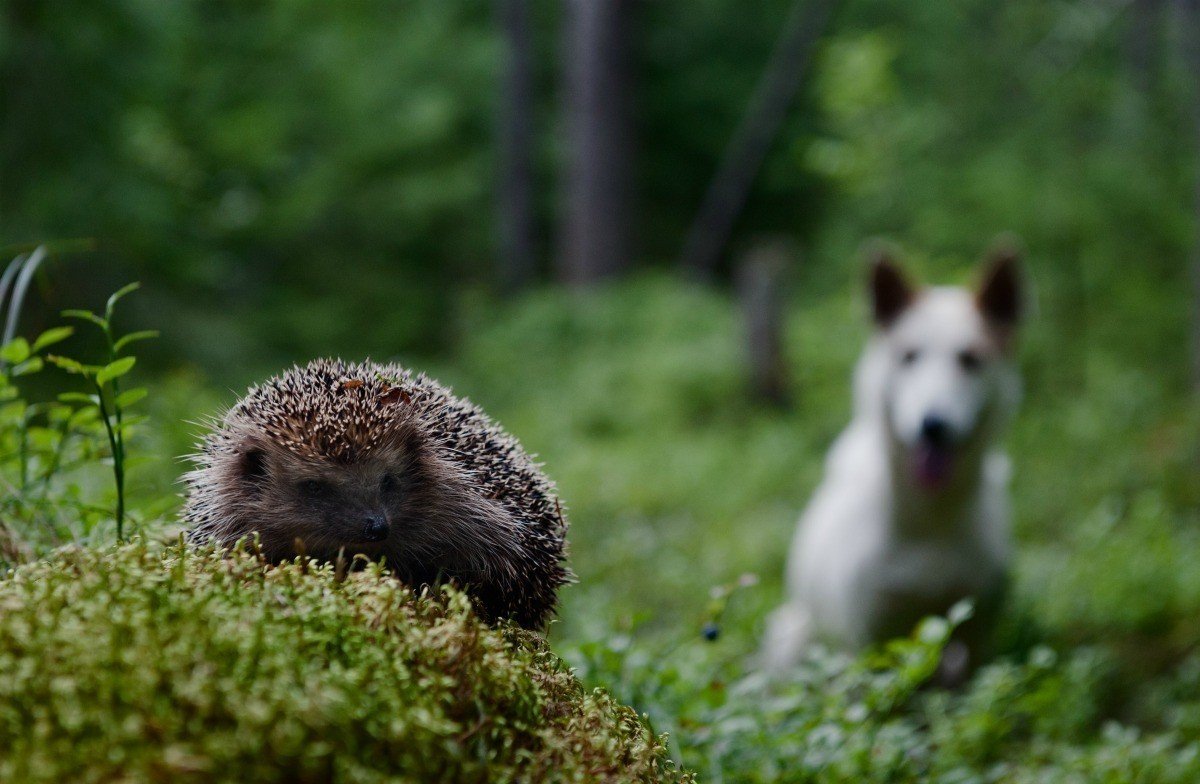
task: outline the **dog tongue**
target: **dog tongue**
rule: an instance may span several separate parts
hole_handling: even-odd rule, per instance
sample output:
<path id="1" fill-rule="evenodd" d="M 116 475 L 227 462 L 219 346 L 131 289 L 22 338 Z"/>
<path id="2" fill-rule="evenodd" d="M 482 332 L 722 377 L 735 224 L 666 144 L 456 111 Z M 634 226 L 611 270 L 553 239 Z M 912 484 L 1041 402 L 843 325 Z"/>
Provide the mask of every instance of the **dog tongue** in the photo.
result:
<path id="1" fill-rule="evenodd" d="M 916 471 L 918 482 L 929 489 L 937 489 L 944 485 L 950 476 L 953 465 L 953 454 L 951 449 L 947 447 L 922 444 L 918 449 L 916 455 Z"/>

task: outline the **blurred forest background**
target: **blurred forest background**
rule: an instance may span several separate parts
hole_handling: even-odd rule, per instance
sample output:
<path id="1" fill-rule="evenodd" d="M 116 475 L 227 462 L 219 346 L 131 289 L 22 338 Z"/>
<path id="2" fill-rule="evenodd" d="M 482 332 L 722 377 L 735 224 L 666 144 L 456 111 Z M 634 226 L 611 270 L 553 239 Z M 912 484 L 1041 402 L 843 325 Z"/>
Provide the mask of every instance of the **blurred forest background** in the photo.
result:
<path id="1" fill-rule="evenodd" d="M 822 453 L 848 416 L 849 371 L 867 333 L 859 249 L 867 237 L 890 237 L 925 278 L 961 283 L 997 232 L 1021 236 L 1036 302 L 1021 351 L 1027 398 L 1011 439 L 1020 555 L 1007 649 L 1018 659 L 1034 645 L 1098 646 L 1119 677 L 1094 677 L 1078 733 L 1111 717 L 1162 727 L 1162 699 L 1200 718 L 1200 404 L 1200 332 L 1200 4 L 1194 0 L 1102 0 L 923 3 L 900 0 L 692 0 L 373 2 L 7 1 L 0 16 L 0 242 L 10 257 L 43 241 L 53 251 L 23 316 L 22 333 L 35 334 L 67 307 L 95 307 L 127 280 L 144 282 L 121 316 L 126 329 L 161 328 L 137 368 L 156 379 L 134 482 L 145 498 L 170 496 L 197 426 L 260 377 L 319 355 L 400 360 L 431 372 L 483 406 L 544 459 L 572 513 L 573 564 L 579 575 L 552 636 L 590 682 L 606 684 L 687 741 L 686 707 L 641 688 L 628 645 L 691 645 L 721 610 L 721 636 L 699 669 L 752 652 L 764 612 L 778 599 L 783 559 L 796 516 L 819 475 Z M 708 590 L 752 573 L 734 602 Z"/>
<path id="2" fill-rule="evenodd" d="M 802 296 L 842 290 L 857 277 L 855 252 L 864 238 L 884 234 L 936 255 L 972 256 L 999 229 L 1017 230 L 1028 245 L 1052 324 L 1082 336 L 1101 298 L 1135 304 L 1159 297 L 1157 323 L 1125 325 L 1174 344 L 1185 341 L 1195 168 L 1194 70 L 1187 62 L 1191 4 L 1166 0 L 917 4 L 876 0 L 756 3 L 752 14 L 715 0 L 598 3 L 510 2 L 391 3 L 12 2 L 3 15 L 2 241 L 9 244 L 88 238 L 93 251 L 59 256 L 69 268 L 49 277 L 53 307 L 136 278 L 146 281 L 145 320 L 171 323 L 159 348 L 163 365 L 194 363 L 210 376 L 240 382 L 268 367 L 319 354 L 434 354 L 462 339 L 464 297 L 558 280 L 585 284 L 605 275 L 691 263 L 724 276 L 733 258 L 760 234 L 783 235 L 804 251 Z M 748 200 L 715 252 L 689 250 L 688 234 L 729 147 L 763 114 L 756 90 L 772 64 L 785 89 L 765 90 L 782 109 L 759 170 L 750 155 Z"/>

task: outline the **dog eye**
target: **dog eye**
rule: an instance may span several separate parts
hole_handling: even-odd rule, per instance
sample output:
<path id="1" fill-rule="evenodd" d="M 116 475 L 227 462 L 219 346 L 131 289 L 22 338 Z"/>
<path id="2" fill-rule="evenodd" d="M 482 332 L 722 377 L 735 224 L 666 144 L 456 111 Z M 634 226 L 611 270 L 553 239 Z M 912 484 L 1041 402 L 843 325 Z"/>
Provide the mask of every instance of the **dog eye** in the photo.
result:
<path id="1" fill-rule="evenodd" d="M 920 352 L 915 349 L 909 349 L 902 354 L 901 361 L 901 365 L 908 366 L 914 364 L 920 356 Z"/>
<path id="2" fill-rule="evenodd" d="M 981 357 L 977 352 L 969 350 L 964 350 L 959 352 L 958 357 L 958 361 L 963 370 L 973 373 L 979 370 L 982 366 L 983 362 Z"/>
<path id="3" fill-rule="evenodd" d="M 320 480 L 305 480 L 300 482 L 298 486 L 301 494 L 305 497 L 311 499 L 316 499 L 321 498 L 327 495 L 330 489 L 328 483 Z"/>

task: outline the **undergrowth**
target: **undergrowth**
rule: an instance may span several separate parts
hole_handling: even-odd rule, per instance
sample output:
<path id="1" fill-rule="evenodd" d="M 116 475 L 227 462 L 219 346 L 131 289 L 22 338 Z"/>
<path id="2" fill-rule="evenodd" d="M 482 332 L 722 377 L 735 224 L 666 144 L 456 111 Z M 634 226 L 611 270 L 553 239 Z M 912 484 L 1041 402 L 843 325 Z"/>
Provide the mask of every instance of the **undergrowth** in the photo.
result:
<path id="1" fill-rule="evenodd" d="M 8 635 L 0 673 L 37 673 L 4 699 L 8 771 L 60 773 L 92 756 L 164 780 L 245 766 L 243 781 L 265 773 L 250 760 L 253 747 L 304 781 L 335 763 L 351 781 L 383 774 L 359 761 L 388 748 L 388 733 L 410 733 L 423 758 L 387 757 L 403 766 L 438 760 L 471 781 L 489 754 L 498 780 L 529 780 L 520 765 L 555 765 L 564 778 L 622 780 L 632 759 L 670 780 L 677 768 L 717 782 L 1188 782 L 1200 779 L 1200 527 L 1200 406 L 1157 369 L 1171 360 L 1165 350 L 1107 338 L 1079 348 L 1080 366 L 1061 366 L 1065 353 L 1034 321 L 1021 356 L 1029 392 L 1011 435 L 1017 556 L 1011 600 L 998 635 L 1001 653 L 957 693 L 923 686 L 948 627 L 934 620 L 908 638 L 856 659 L 818 651 L 785 680 L 767 681 L 754 665 L 764 615 L 780 598 L 783 560 L 797 513 L 819 477 L 823 453 L 846 419 L 850 368 L 867 329 L 853 298 L 824 296 L 798 301 L 787 322 L 795 404 L 784 410 L 757 407 L 745 393 L 734 308 L 717 292 L 647 277 L 581 297 L 551 290 L 502 307 L 485 300 L 463 311 L 461 350 L 438 366 L 416 362 L 479 403 L 544 460 L 568 504 L 576 585 L 568 588 L 549 643 L 576 672 L 582 689 L 540 638 L 476 628 L 443 601 L 428 610 L 395 598 L 404 617 L 478 631 L 505 648 L 463 680 L 430 671 L 420 683 L 446 698 L 444 715 L 416 699 L 386 651 L 442 656 L 404 646 L 440 643 L 413 624 L 381 642 L 377 624 L 326 570 L 289 566 L 275 575 L 245 562 L 135 544 L 106 550 L 116 537 L 113 487 L 97 482 L 96 466 L 114 456 L 96 405 L 25 401 L 15 368 L 46 352 L 36 339 L 12 349 L 0 424 L 0 474 L 14 490 L 4 503 L 8 563 L 34 561 L 0 581 L 0 624 Z M 187 451 L 196 434 L 192 422 L 231 402 L 191 375 L 158 378 L 145 406 L 155 419 L 133 441 L 160 458 L 138 485 L 173 492 L 174 466 L 162 457 Z M 538 730 L 530 712 L 548 678 L 575 696 L 561 699 L 614 755 L 575 767 L 566 755 L 596 751 L 552 717 Z M 144 491 L 131 495 L 136 530 L 152 533 L 175 522 Z M 398 587 L 364 573 L 349 578 L 374 613 Z M 64 422 L 69 438 L 45 488 L 47 476 Z M 203 700 L 179 716 L 158 717 L 190 699 Z M 499 660 L 512 663 L 515 672 L 484 672 Z M 333 702 L 314 702 L 330 682 Z M 22 442 L 28 474 L 21 491 Z"/>
<path id="2" fill-rule="evenodd" d="M 0 778 L 7 782 L 118 781 L 274 782 L 513 781 L 636 782 L 683 781 L 636 713 L 600 691 L 586 690 L 538 635 L 511 628 L 489 629 L 474 616 L 465 597 L 454 592 L 417 596 L 377 567 L 339 574 L 334 567 L 300 562 L 270 568 L 252 553 L 152 546 L 141 540 L 106 548 L 65 548 L 0 580 Z"/>

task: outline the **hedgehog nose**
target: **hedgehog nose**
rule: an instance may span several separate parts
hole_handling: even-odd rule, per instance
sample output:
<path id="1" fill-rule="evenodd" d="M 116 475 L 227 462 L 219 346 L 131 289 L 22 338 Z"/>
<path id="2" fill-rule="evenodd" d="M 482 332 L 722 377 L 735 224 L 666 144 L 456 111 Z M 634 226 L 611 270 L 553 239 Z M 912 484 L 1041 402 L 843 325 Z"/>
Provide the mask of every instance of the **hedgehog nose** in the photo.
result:
<path id="1" fill-rule="evenodd" d="M 364 540 L 370 542 L 378 542 L 386 539 L 389 532 L 389 525 L 385 516 L 373 514 L 366 517 L 364 531 Z"/>

